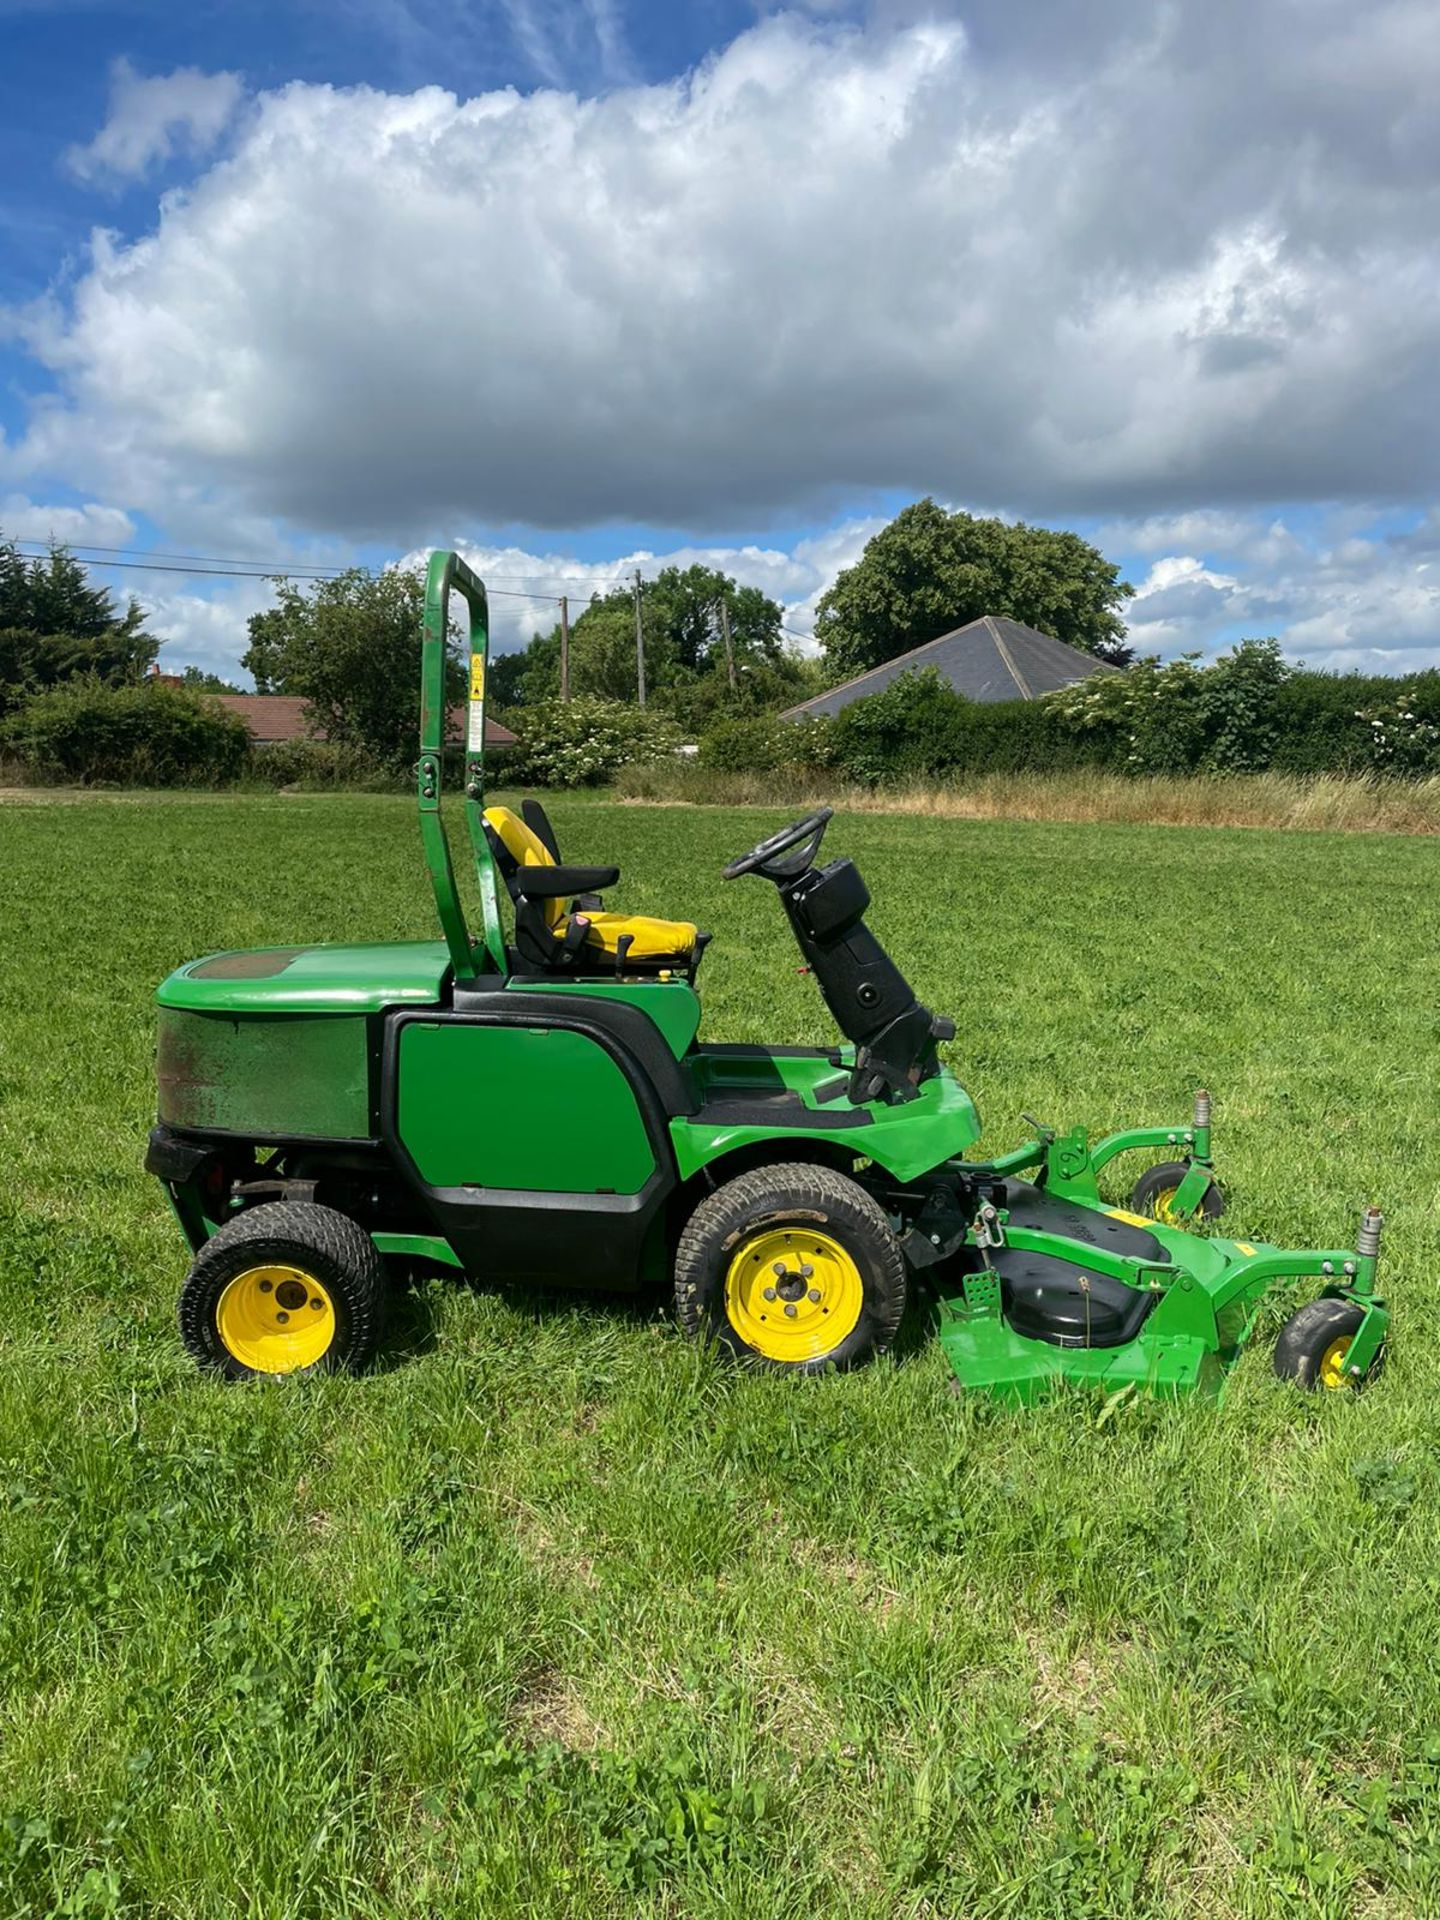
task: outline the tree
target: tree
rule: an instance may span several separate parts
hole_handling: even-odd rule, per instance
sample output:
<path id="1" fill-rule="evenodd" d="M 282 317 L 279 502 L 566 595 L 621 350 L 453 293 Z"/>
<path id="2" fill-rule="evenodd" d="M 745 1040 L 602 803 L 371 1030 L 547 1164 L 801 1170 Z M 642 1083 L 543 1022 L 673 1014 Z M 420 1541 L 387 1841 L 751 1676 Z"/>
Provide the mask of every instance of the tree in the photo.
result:
<path id="1" fill-rule="evenodd" d="M 193 665 L 186 665 L 180 677 L 182 685 L 188 690 L 206 694 L 240 694 L 244 690 L 216 674 Z"/>
<path id="2" fill-rule="evenodd" d="M 907 507 L 867 545 L 859 562 L 842 572 L 817 605 L 816 635 L 837 678 L 858 674 L 987 614 L 1010 617 L 1113 664 L 1129 664 L 1120 609 L 1134 590 L 1096 548 L 1075 533 L 948 512 L 928 498 Z"/>
<path id="3" fill-rule="evenodd" d="M 122 614 L 107 589 L 91 585 L 84 568 L 64 547 L 52 544 L 46 556 L 23 556 L 14 543 L 0 539 L 0 712 L 22 703 L 28 696 L 82 676 L 113 686 L 137 684 L 158 654 L 158 643 L 143 630 L 144 614 L 133 599 Z"/>
<path id="4" fill-rule="evenodd" d="M 754 586 L 742 586 L 719 570 L 695 564 L 686 568 L 670 566 L 643 584 L 641 606 L 648 692 L 658 705 L 680 713 L 698 696 L 702 705 L 727 700 L 729 679 L 721 614 L 722 601 L 727 614 L 738 690 L 746 685 L 765 687 L 780 696 L 802 677 L 796 657 L 787 650 L 781 633 L 781 607 Z M 632 703 L 637 695 L 634 591 L 629 585 L 619 585 L 604 594 L 596 594 L 571 624 L 570 683 L 572 692 Z M 560 683 L 560 629 L 558 623 L 549 633 L 535 636 L 523 653 L 504 657 L 500 681 L 506 704 L 523 705 L 557 697 Z"/>
<path id="5" fill-rule="evenodd" d="M 378 574 L 356 567 L 335 579 L 307 583 L 303 588 L 284 578 L 276 581 L 277 606 L 249 618 L 250 643 L 241 664 L 253 675 L 258 692 L 298 695 L 307 702 L 313 724 L 327 739 L 363 749 L 383 765 L 400 768 L 413 762 L 416 748 L 425 581 L 417 574 L 390 568 Z M 451 662 L 450 699 L 461 698 L 464 681 L 458 662 Z"/>

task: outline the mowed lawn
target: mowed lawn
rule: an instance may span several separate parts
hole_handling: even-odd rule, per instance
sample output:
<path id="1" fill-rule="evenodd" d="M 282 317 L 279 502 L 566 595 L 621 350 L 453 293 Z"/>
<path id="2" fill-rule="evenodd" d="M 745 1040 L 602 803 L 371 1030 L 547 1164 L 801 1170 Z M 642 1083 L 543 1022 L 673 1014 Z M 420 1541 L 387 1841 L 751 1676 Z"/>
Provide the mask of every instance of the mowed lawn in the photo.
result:
<path id="1" fill-rule="evenodd" d="M 857 858 L 876 898 L 873 920 L 927 1001 L 958 1021 L 950 1060 L 975 1092 L 996 1151 L 1023 1136 L 1022 1111 L 1093 1127 L 1186 1117 L 1195 1084 L 1210 1085 L 1233 1230 L 1279 1241 L 1348 1244 L 1365 1200 L 1388 1209 L 1384 1280 L 1396 1312 L 1388 1371 L 1364 1397 L 1305 1398 L 1271 1375 L 1268 1333 L 1241 1362 L 1223 1406 L 1060 1399 L 1028 1413 L 955 1397 L 918 1314 L 895 1360 L 846 1378 L 800 1382 L 727 1372 L 680 1340 L 661 1300 L 551 1299 L 434 1282 L 403 1301 L 383 1366 L 369 1377 L 236 1389 L 197 1374 L 173 1323 L 185 1249 L 141 1158 L 152 1113 L 152 987 L 177 962 L 220 946 L 432 936 L 413 808 L 402 798 L 34 798 L 0 808 L 0 1915 L 155 1916 L 843 1916 L 1426 1915 L 1440 1912 L 1440 1369 L 1437 1046 L 1440 848 L 1418 839 L 839 817 L 828 844 Z M 559 802 L 553 812 L 569 859 L 619 861 L 623 905 L 694 917 L 716 934 L 702 973 L 709 1038 L 815 1043 L 830 1033 L 769 886 L 718 878 L 781 814 Z"/>

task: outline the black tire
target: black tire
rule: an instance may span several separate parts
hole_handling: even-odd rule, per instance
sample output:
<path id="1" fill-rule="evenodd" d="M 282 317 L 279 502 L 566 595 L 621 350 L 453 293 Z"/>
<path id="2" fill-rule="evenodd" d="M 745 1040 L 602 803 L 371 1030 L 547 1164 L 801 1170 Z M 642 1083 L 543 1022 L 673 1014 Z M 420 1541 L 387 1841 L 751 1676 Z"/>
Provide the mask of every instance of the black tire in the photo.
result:
<path id="1" fill-rule="evenodd" d="M 1347 1375 L 1342 1379 L 1326 1377 L 1325 1358 L 1339 1348 L 1338 1358 L 1343 1361 L 1341 1342 L 1352 1340 L 1364 1319 L 1364 1309 L 1350 1301 L 1322 1297 L 1300 1308 L 1286 1321 L 1279 1334 L 1274 1351 L 1274 1369 L 1277 1375 L 1307 1390 L 1357 1391 L 1375 1378 L 1383 1366 L 1384 1350 L 1383 1344 L 1363 1377 Z"/>
<path id="2" fill-rule="evenodd" d="M 1174 1193 L 1191 1169 L 1186 1162 L 1158 1163 L 1146 1171 L 1136 1182 L 1131 1194 L 1130 1209 L 1134 1213 L 1164 1221 L 1163 1197 Z M 1201 1200 L 1199 1214 L 1206 1218 L 1218 1218 L 1225 1210 L 1224 1192 L 1212 1176 Z"/>
<path id="3" fill-rule="evenodd" d="M 907 1300 L 907 1268 L 889 1221 L 879 1204 L 852 1179 L 822 1165 L 794 1162 L 739 1175 L 712 1193 L 695 1209 L 680 1238 L 675 1269 L 676 1311 L 683 1330 L 693 1338 L 708 1339 L 730 1356 L 777 1371 L 810 1373 L 858 1366 L 888 1348 L 901 1323 Z M 745 1337 L 727 1305 L 727 1281 L 735 1268 L 742 1274 L 732 1298 L 743 1325 L 748 1319 L 737 1303 L 771 1277 L 756 1251 L 757 1273 L 745 1277 L 740 1266 L 746 1252 L 766 1242 L 796 1264 L 776 1284 L 799 1287 L 808 1266 L 815 1285 L 774 1301 L 774 1322 L 768 1337 L 793 1346 L 793 1356 L 768 1353 Z M 827 1292 L 831 1294 L 842 1336 L 826 1345 Z M 839 1248 L 849 1261 L 834 1258 L 832 1248 Z M 858 1287 L 858 1311 L 849 1323 Z M 759 1339 L 767 1336 L 748 1318 Z M 770 1312 L 756 1303 L 761 1318 Z"/>
<path id="4" fill-rule="evenodd" d="M 246 1210 L 223 1226 L 197 1254 L 179 1295 L 179 1326 L 184 1345 L 200 1366 L 233 1379 L 361 1369 L 375 1356 L 384 1326 L 387 1282 L 382 1262 L 369 1236 L 349 1218 L 331 1208 L 310 1203 L 281 1201 Z M 294 1268 L 311 1286 L 307 1294 L 301 1280 L 255 1281 L 255 1286 L 277 1302 L 274 1321 L 286 1323 L 272 1334 L 277 1365 L 254 1364 L 259 1355 L 250 1347 L 251 1364 L 227 1343 L 220 1326 L 221 1305 L 232 1283 L 270 1267 Z M 321 1354 L 310 1354 L 305 1330 L 311 1310 L 320 1313 L 310 1343 L 332 1328 L 328 1345 Z M 294 1303 L 280 1298 L 285 1286 L 297 1295 Z M 288 1340 L 296 1350 L 288 1355 L 283 1351 Z"/>

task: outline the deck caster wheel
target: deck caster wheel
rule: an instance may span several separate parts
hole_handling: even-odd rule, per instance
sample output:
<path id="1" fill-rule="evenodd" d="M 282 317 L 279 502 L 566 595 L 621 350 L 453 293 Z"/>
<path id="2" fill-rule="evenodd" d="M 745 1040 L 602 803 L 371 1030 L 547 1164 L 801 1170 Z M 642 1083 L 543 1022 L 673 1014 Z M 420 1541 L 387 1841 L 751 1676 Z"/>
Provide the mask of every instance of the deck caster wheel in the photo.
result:
<path id="1" fill-rule="evenodd" d="M 1382 1368 L 1385 1348 L 1381 1347 L 1363 1377 L 1346 1371 L 1347 1352 L 1364 1318 L 1364 1309 L 1350 1301 L 1321 1298 L 1298 1309 L 1283 1325 L 1274 1350 L 1274 1372 L 1308 1390 L 1357 1391 L 1374 1379 Z"/>
<path id="2" fill-rule="evenodd" d="M 187 1350 L 202 1367 L 238 1379 L 361 1368 L 375 1356 L 383 1326 L 386 1286 L 383 1264 L 369 1236 L 343 1213 L 311 1203 L 275 1202 L 247 1210 L 224 1225 L 199 1252 L 184 1283 L 179 1302 L 180 1331 Z"/>
<path id="3" fill-rule="evenodd" d="M 734 1177 L 699 1205 L 681 1234 L 675 1269 L 677 1315 L 686 1334 L 712 1340 L 722 1352 L 773 1370 L 813 1373 L 832 1365 L 847 1370 L 884 1351 L 894 1337 L 904 1313 L 907 1290 L 905 1263 L 888 1218 L 875 1200 L 853 1180 L 825 1166 L 797 1162 Z"/>
<path id="4" fill-rule="evenodd" d="M 1173 1212 L 1173 1202 L 1181 1184 L 1190 1171 L 1188 1164 L 1182 1162 L 1158 1163 L 1139 1177 L 1132 1191 L 1130 1206 L 1132 1212 L 1154 1218 L 1163 1224 L 1183 1226 L 1186 1220 Z M 1201 1200 L 1198 1211 L 1203 1218 L 1217 1218 L 1225 1211 L 1224 1193 L 1212 1176 Z"/>

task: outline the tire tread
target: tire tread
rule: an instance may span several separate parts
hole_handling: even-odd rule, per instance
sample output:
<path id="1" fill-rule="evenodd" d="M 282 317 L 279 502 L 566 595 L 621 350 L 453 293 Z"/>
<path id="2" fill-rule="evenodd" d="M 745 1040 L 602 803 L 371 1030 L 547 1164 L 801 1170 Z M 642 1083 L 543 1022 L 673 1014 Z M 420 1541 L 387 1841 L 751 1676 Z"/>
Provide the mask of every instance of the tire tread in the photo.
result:
<path id="1" fill-rule="evenodd" d="M 907 1273 L 904 1259 L 883 1208 L 857 1181 L 819 1162 L 792 1162 L 741 1173 L 712 1192 L 695 1209 L 680 1235 L 675 1262 L 675 1304 L 680 1327 L 690 1338 L 703 1339 L 712 1332 L 706 1301 L 708 1273 L 717 1243 L 722 1243 L 732 1221 L 739 1223 L 750 1210 L 766 1205 L 860 1216 L 856 1224 L 873 1232 L 883 1268 L 878 1286 L 866 1285 L 864 1315 L 868 1317 L 872 1338 L 848 1365 L 884 1352 L 898 1333 L 907 1303 Z M 832 1363 L 828 1356 L 822 1362 L 786 1363 L 799 1372 Z"/>
<path id="2" fill-rule="evenodd" d="M 268 1249 L 281 1259 L 298 1250 L 330 1269 L 316 1276 L 341 1291 L 346 1337 L 344 1351 L 322 1361 L 318 1366 L 359 1370 L 374 1356 L 385 1328 L 387 1285 L 384 1264 L 369 1235 L 346 1215 L 317 1203 L 281 1200 L 249 1208 L 223 1225 L 196 1255 L 181 1292 L 178 1311 L 180 1333 L 186 1349 L 201 1366 L 249 1378 L 249 1370 L 218 1355 L 210 1335 L 217 1292 L 235 1274 L 226 1271 L 237 1249 L 259 1257 Z"/>

